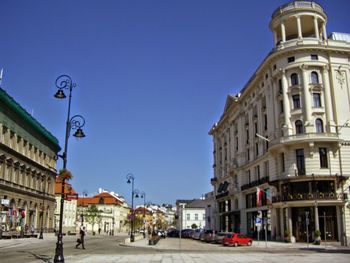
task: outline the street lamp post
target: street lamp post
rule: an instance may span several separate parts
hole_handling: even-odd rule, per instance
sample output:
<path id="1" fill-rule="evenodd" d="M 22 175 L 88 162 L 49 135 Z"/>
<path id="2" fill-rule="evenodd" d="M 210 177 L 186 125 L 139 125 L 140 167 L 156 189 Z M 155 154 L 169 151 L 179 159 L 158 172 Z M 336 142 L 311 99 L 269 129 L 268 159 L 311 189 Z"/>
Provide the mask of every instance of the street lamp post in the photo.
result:
<path id="1" fill-rule="evenodd" d="M 134 215 L 135 217 L 134 210 L 134 182 L 135 178 L 133 174 L 129 173 L 126 175 L 127 181 L 128 185 L 129 184 L 131 183 L 132 189 L 132 193 L 131 198 L 132 196 L 132 202 L 131 206 L 132 210 L 130 222 L 130 229 L 131 227 L 130 236 L 130 242 L 134 242 Z"/>
<path id="2" fill-rule="evenodd" d="M 63 160 L 63 170 L 66 170 L 67 164 L 68 139 L 70 135 L 70 132 L 72 129 L 77 131 L 73 135 L 74 137 L 81 138 L 86 137 L 82 129 L 85 123 L 85 121 L 83 117 L 79 115 L 76 115 L 71 118 L 70 115 L 71 104 L 72 90 L 76 85 L 68 75 L 61 75 L 56 79 L 55 84 L 58 89 L 57 93 L 55 94 L 55 98 L 60 99 L 66 98 L 64 93 L 64 89 L 69 89 L 68 110 L 66 124 L 66 131 L 65 136 L 64 151 L 62 155 L 60 156 Z M 59 227 L 59 231 L 57 236 L 57 240 L 54 261 L 55 263 L 64 262 L 63 249 L 63 243 L 62 239 L 63 237 L 62 230 L 63 218 L 64 200 L 65 180 L 64 176 L 61 180 L 61 197 L 60 204 Z"/>
<path id="3" fill-rule="evenodd" d="M 40 232 L 39 239 L 43 239 L 43 230 L 44 216 L 45 208 L 44 204 L 45 198 L 45 185 L 43 185 L 43 197 L 42 212 L 41 223 L 41 227 Z"/>
<path id="4" fill-rule="evenodd" d="M 144 229 L 143 236 L 145 239 L 146 235 L 146 217 L 145 219 L 146 213 L 146 209 L 145 211 L 146 207 L 145 208 L 146 200 L 146 194 L 143 190 L 140 195 L 141 199 L 142 197 L 144 202 L 143 213 L 143 217 Z"/>

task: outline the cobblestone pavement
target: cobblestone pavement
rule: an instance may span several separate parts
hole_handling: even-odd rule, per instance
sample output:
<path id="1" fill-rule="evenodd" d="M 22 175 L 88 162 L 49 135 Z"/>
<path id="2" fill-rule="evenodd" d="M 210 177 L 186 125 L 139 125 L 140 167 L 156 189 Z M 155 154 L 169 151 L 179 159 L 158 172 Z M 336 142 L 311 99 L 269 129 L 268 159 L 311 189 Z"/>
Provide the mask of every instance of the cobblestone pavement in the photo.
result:
<path id="1" fill-rule="evenodd" d="M 348 262 L 350 257 L 350 248 L 345 248 L 335 244 L 328 244 L 319 246 L 296 243 L 296 244 L 277 242 L 254 242 L 251 247 L 244 246 L 240 247 L 226 247 L 216 244 L 209 244 L 187 239 L 170 238 L 162 239 L 156 246 L 148 246 L 148 239 L 142 239 L 132 243 L 124 242 L 126 235 L 121 234 L 117 236 L 88 236 L 86 243 L 87 250 L 78 249 L 74 249 L 76 237 L 64 237 L 64 255 L 66 263 L 110 263 L 179 263 L 222 263 L 231 262 L 238 263 L 243 262 L 272 263 L 276 262 L 301 263 L 320 263 L 324 262 L 339 263 Z M 33 238 L 29 239 L 22 239 L 0 240 L 0 262 L 12 263 L 23 262 L 27 263 L 48 262 L 53 262 L 54 250 L 56 241 L 56 237 L 47 233 L 42 240 Z"/>

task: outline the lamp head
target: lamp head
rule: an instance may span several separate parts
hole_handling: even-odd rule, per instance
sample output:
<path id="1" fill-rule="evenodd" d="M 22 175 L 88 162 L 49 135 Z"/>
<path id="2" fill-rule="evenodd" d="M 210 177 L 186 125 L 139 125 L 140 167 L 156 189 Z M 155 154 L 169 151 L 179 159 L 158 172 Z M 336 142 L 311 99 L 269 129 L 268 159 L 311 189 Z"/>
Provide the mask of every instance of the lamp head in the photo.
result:
<path id="1" fill-rule="evenodd" d="M 127 183 L 130 184 L 131 182 L 130 178 L 129 180 L 128 178 Z"/>
<path id="2" fill-rule="evenodd" d="M 66 98 L 66 95 L 65 95 L 63 90 L 61 89 L 59 89 L 54 96 L 54 97 L 58 99 L 62 99 Z"/>
<path id="3" fill-rule="evenodd" d="M 85 136 L 85 135 L 82 129 L 80 128 L 79 127 L 73 135 L 74 137 L 79 138 L 84 138 Z"/>

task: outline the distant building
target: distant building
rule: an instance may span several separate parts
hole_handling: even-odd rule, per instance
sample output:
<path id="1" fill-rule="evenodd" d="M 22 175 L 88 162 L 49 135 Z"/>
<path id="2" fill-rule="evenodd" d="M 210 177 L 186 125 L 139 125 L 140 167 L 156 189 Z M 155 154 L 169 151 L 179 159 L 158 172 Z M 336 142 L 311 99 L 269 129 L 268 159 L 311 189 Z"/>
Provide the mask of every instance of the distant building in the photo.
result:
<path id="1" fill-rule="evenodd" d="M 205 217 L 206 204 L 205 200 L 201 199 L 193 199 L 191 200 L 177 200 L 176 202 L 176 206 L 177 222 L 176 229 L 180 230 L 180 228 L 183 229 L 191 229 L 194 224 L 198 228 L 204 229 L 205 228 L 206 216 Z"/>
<path id="2" fill-rule="evenodd" d="M 62 233 L 69 233 L 67 232 L 76 233 L 77 223 L 77 200 L 78 196 L 76 192 L 73 188 L 72 185 L 65 181 L 64 190 L 64 206 L 62 226 Z M 56 206 L 55 213 L 55 221 L 54 226 L 57 232 L 59 230 L 60 212 L 60 208 L 62 193 L 62 181 L 56 176 L 55 191 Z"/>
<path id="3" fill-rule="evenodd" d="M 321 239 L 327 237 L 327 241 L 341 241 L 344 245 L 350 241 L 349 183 L 350 167 L 350 65 L 349 61 L 350 47 L 350 34 L 334 33 L 327 39 L 326 26 L 328 18 L 322 7 L 315 2 L 303 1 L 296 1 L 280 6 L 274 11 L 269 25 L 274 37 L 274 46 L 239 93 L 235 95 L 228 95 L 222 116 L 213 126 L 209 133 L 213 138 L 214 176 L 211 180 L 218 209 L 217 219 L 219 230 L 243 232 L 256 237 L 259 230 L 261 238 L 264 234 L 264 227 L 259 229 L 256 225 L 258 218 L 263 218 L 268 238 L 275 240 L 287 239 L 299 242 L 306 242 L 308 230 L 310 239 L 314 240 L 316 233 L 321 232 Z"/>
<path id="4" fill-rule="evenodd" d="M 213 191 L 212 191 L 205 194 L 204 205 L 205 203 L 205 217 L 206 215 L 205 222 L 205 228 L 209 230 L 215 230 L 219 229 L 218 222 L 216 222 L 217 218 L 217 209 Z"/>
<path id="5" fill-rule="evenodd" d="M 38 230 L 42 225 L 45 231 L 49 230 L 52 231 L 54 226 L 54 216 L 55 202 L 54 193 L 56 170 L 56 163 L 57 153 L 61 150 L 57 139 L 34 118 L 4 90 L 0 88 L 0 202 L 0 220 L 1 228 L 4 232 L 11 230 L 24 230 L 26 225 L 28 230 L 33 227 Z"/>
<path id="6" fill-rule="evenodd" d="M 99 228 L 101 228 L 101 233 L 109 234 L 113 234 L 119 232 L 127 232 L 129 229 L 129 221 L 128 216 L 130 212 L 130 208 L 123 197 L 118 195 L 113 192 L 109 192 L 99 188 L 99 193 L 91 197 L 78 197 L 78 216 L 83 224 L 87 226 L 87 230 L 92 232 L 93 230 L 97 233 Z M 89 209 L 92 205 L 96 206 L 99 213 L 99 217 L 93 222 L 89 218 Z"/>

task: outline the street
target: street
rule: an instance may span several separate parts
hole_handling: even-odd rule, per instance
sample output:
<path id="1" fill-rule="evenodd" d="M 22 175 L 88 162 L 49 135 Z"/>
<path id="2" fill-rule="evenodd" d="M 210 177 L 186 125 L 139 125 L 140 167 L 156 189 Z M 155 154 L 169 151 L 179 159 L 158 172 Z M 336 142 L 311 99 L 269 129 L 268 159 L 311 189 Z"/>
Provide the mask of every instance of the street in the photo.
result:
<path id="1" fill-rule="evenodd" d="M 289 263 L 296 262 L 315 263 L 332 261 L 332 263 L 348 262 L 350 250 L 335 246 L 329 245 L 326 250 L 324 246 L 316 246 L 312 245 L 308 248 L 303 244 L 290 244 L 271 242 L 268 243 L 266 249 L 264 242 L 254 242 L 252 247 L 243 246 L 238 248 L 226 247 L 216 244 L 210 244 L 188 239 L 182 239 L 180 244 L 179 238 L 171 238 L 161 239 L 159 243 L 155 246 L 149 246 L 146 239 L 140 240 L 133 243 L 124 244 L 125 235 L 112 236 L 102 235 L 98 235 L 94 236 L 88 235 L 85 244 L 86 250 L 75 248 L 76 236 L 65 236 L 63 240 L 64 244 L 64 252 L 65 262 L 75 262 L 79 263 L 92 262 L 130 262 L 160 263 L 180 262 L 189 263 L 206 262 L 210 263 L 221 262 L 275 262 L 288 261 Z M 53 262 L 55 250 L 56 237 L 51 234 L 45 234 L 43 240 L 33 238 L 29 239 L 22 239 L 0 240 L 0 262 L 12 263 L 19 262 L 33 263 L 36 262 Z"/>

